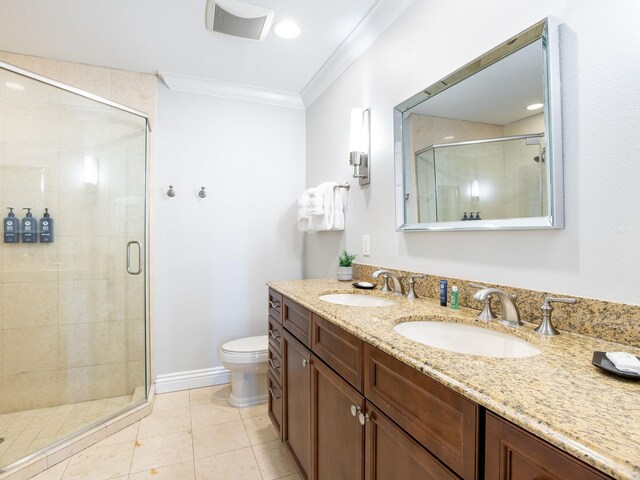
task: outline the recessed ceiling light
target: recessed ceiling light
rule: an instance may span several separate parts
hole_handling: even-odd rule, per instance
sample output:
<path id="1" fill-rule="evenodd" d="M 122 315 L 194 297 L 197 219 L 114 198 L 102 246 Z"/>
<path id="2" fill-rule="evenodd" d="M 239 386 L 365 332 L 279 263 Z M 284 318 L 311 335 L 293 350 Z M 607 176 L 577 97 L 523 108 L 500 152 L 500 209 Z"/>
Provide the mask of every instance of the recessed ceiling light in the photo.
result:
<path id="1" fill-rule="evenodd" d="M 443 140 L 452 140 L 456 137 L 450 135 L 448 136 L 443 137 Z"/>
<path id="2" fill-rule="evenodd" d="M 298 37 L 301 33 L 301 29 L 297 24 L 292 21 L 288 20 L 284 20 L 278 22 L 274 24 L 273 28 L 273 32 L 279 37 L 285 39 L 293 39 Z"/>
<path id="3" fill-rule="evenodd" d="M 528 111 L 529 110 L 536 110 L 541 108 L 545 106 L 541 103 L 535 103 L 526 107 Z"/>

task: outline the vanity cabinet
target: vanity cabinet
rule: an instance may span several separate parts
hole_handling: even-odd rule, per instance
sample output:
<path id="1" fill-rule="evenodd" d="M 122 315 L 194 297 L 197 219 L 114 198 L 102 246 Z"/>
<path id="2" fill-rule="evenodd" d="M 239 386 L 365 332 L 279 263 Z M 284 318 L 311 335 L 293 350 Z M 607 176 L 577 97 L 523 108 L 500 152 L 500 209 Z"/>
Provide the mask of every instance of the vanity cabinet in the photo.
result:
<path id="1" fill-rule="evenodd" d="M 485 479 L 490 480 L 563 480 L 567 479 L 578 480 L 601 480 L 610 478 L 545 441 L 488 411 L 486 417 L 485 450 Z"/>
<path id="2" fill-rule="evenodd" d="M 269 393 L 268 400 L 268 414 L 281 439 L 282 439 L 282 425 L 284 413 L 283 408 L 283 376 L 282 347 L 283 335 L 282 314 L 283 296 L 270 288 L 268 294 L 268 341 L 269 339 L 267 384 Z"/>

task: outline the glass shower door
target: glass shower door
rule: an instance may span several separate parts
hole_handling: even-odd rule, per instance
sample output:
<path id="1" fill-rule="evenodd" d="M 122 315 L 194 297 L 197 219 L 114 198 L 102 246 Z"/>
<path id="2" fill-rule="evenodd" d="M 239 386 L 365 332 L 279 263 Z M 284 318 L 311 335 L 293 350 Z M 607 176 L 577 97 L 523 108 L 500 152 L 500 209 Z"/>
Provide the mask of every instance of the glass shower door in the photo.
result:
<path id="1" fill-rule="evenodd" d="M 147 120 L 145 115 L 81 93 L 0 62 L 0 202 L 3 212 L 12 207 L 22 230 L 15 239 L 5 237 L 0 249 L 0 472 L 36 452 L 123 411 L 146 398 L 146 224 L 146 170 Z M 28 208 L 38 229 L 31 236 L 23 223 Z"/>

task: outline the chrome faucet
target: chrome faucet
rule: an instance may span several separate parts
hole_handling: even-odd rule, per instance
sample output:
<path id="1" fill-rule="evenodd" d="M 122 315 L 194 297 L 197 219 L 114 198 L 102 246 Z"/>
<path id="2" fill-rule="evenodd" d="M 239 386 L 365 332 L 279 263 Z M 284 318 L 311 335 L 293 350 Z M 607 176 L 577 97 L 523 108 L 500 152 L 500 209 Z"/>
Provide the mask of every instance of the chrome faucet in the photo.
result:
<path id="1" fill-rule="evenodd" d="M 494 295 L 500 299 L 502 310 L 501 317 L 499 322 L 511 327 L 517 327 L 523 325 L 516 303 L 516 296 L 513 296 L 497 288 L 484 288 L 475 293 L 474 298 L 480 301 L 486 301 L 488 297 Z"/>
<path id="2" fill-rule="evenodd" d="M 381 291 L 384 292 L 390 291 L 388 284 L 389 277 L 393 282 L 393 293 L 396 295 L 404 295 L 404 289 L 399 277 L 394 273 L 390 271 L 381 269 L 374 272 L 372 275 L 373 278 L 378 278 L 381 274 L 383 278 L 383 285 Z"/>
<path id="3" fill-rule="evenodd" d="M 417 274 L 415 275 L 409 275 L 407 280 L 408 282 L 408 291 L 406 294 L 406 298 L 410 300 L 414 300 L 414 299 L 418 298 L 418 296 L 415 292 L 415 281 L 418 279 L 424 278 L 427 276 L 423 274 Z"/>
<path id="4" fill-rule="evenodd" d="M 541 324 L 533 331 L 542 335 L 551 336 L 557 335 L 560 333 L 553 325 L 551 321 L 551 314 L 554 308 L 551 306 L 551 302 L 571 303 L 576 303 L 576 299 L 572 298 L 560 298 L 546 297 L 543 304 L 541 308 L 543 312 Z"/>

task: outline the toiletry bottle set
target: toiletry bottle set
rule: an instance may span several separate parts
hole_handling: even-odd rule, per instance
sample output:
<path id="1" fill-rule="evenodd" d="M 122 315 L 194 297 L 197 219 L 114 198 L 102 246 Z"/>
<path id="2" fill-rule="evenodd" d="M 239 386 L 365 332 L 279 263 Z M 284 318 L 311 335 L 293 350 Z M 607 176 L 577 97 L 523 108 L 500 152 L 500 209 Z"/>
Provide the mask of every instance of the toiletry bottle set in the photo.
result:
<path id="1" fill-rule="evenodd" d="M 3 222 L 4 238 L 4 243 L 34 243 L 38 243 L 38 236 L 40 243 L 52 243 L 54 239 L 53 220 L 45 207 L 45 212 L 39 223 L 31 212 L 31 208 L 23 208 L 27 211 L 21 221 L 16 217 L 12 207 L 7 207 L 9 211 Z"/>
<path id="2" fill-rule="evenodd" d="M 473 213 L 475 212 L 469 212 L 469 215 L 467 215 L 467 212 L 464 212 L 464 214 L 461 220 L 464 221 L 477 220 L 481 220 L 480 213 L 481 212 L 477 211 L 475 217 L 474 217 Z"/>
<path id="3" fill-rule="evenodd" d="M 440 306 L 447 306 L 447 301 L 448 297 L 447 290 L 448 284 L 447 280 L 442 279 L 444 280 L 440 280 Z M 459 292 L 457 286 L 451 286 L 451 309 L 455 310 L 459 309 Z"/>

